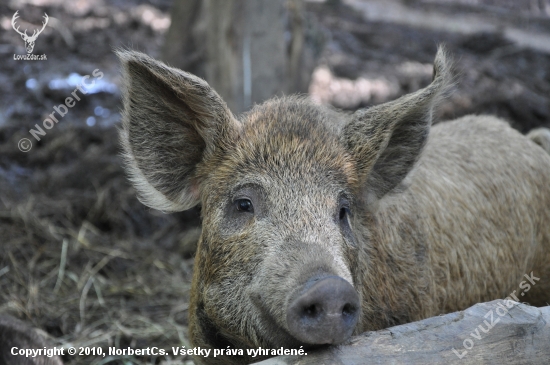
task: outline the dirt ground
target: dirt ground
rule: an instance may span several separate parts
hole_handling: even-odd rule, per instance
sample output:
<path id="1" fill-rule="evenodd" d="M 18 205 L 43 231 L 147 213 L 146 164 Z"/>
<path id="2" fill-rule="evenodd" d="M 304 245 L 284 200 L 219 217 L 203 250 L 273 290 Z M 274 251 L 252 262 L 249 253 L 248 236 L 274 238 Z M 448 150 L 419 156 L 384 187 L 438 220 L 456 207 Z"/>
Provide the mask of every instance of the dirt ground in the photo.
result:
<path id="1" fill-rule="evenodd" d="M 47 331 L 56 345 L 101 347 L 105 353 L 109 348 L 190 347 L 187 338 L 187 312 L 194 248 L 200 228 L 199 209 L 168 215 L 143 207 L 137 200 L 122 171 L 116 130 L 120 116 L 119 68 L 112 48 L 129 47 L 159 58 L 163 37 L 170 23 L 170 0 L 139 1 L 105 0 L 12 0 L 0 3 L 0 229 L 0 313 L 9 313 Z M 438 44 L 445 43 L 455 61 L 457 86 L 452 96 L 441 106 L 440 116 L 442 120 L 473 113 L 488 113 L 503 117 L 522 133 L 539 126 L 550 127 L 550 0 L 414 0 L 392 1 L 308 1 L 305 16 L 310 27 L 308 38 L 321 52 L 309 91 L 315 99 L 350 111 L 390 100 L 428 84 L 432 76 L 432 61 Z M 89 92 L 37 141 L 29 132 L 69 97 L 83 76 L 92 75 L 96 69 L 104 75 Z M 64 356 L 65 364 L 192 364 L 191 357 L 109 356 Z M 12 29 L 11 18 L 19 10 L 21 28 L 36 29 L 47 12 L 50 23 L 37 39 L 34 54 L 47 56 L 47 61 L 15 61 L 13 54 L 25 54 L 23 39 Z M 20 151 L 29 145 L 19 143 L 25 137 L 33 144 L 29 152 Z"/>

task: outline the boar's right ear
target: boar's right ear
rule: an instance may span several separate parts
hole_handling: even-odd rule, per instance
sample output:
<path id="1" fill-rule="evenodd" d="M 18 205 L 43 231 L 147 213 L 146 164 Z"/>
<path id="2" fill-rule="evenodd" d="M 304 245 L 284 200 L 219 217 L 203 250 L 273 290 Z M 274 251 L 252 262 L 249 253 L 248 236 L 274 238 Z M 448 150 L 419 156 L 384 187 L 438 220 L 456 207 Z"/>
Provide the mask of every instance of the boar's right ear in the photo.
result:
<path id="1" fill-rule="evenodd" d="M 127 171 L 138 193 L 139 198 L 145 205 L 163 211 L 179 211 L 191 208 L 199 203 L 199 186 L 201 178 L 197 171 L 197 166 L 213 157 L 216 152 L 229 147 L 239 132 L 239 124 L 221 98 L 204 80 L 178 69 L 172 68 L 139 52 L 120 50 L 116 52 L 123 65 L 123 79 L 124 83 L 123 100 L 124 107 L 120 135 L 120 140 L 123 147 Z"/>
<path id="2" fill-rule="evenodd" d="M 447 62 L 445 48 L 439 47 L 434 64 L 434 79 L 430 85 L 416 92 L 402 97 L 397 100 L 356 112 L 350 121 L 342 130 L 341 139 L 356 163 L 358 174 L 363 185 L 366 189 L 365 196 L 368 203 L 376 201 L 398 185 L 410 171 L 417 160 L 427 140 L 432 120 L 433 110 L 451 84 L 451 75 L 449 62 Z"/>

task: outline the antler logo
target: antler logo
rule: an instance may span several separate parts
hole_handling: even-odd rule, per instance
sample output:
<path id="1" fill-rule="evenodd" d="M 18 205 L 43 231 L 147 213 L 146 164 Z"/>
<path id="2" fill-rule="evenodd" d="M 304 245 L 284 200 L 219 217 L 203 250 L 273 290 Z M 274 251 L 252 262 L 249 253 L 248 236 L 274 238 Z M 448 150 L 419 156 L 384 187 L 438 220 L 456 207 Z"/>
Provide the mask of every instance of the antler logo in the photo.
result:
<path id="1" fill-rule="evenodd" d="M 48 22 L 48 16 L 45 12 L 44 18 L 45 20 L 43 23 L 42 29 L 38 30 L 34 30 L 32 36 L 29 36 L 26 34 L 27 30 L 23 32 L 19 31 L 19 25 L 16 29 L 16 21 L 19 17 L 18 15 L 18 11 L 12 16 L 12 26 L 15 31 L 20 34 L 25 43 L 25 47 L 28 54 L 32 53 L 36 40 L 38 36 L 45 28 Z"/>

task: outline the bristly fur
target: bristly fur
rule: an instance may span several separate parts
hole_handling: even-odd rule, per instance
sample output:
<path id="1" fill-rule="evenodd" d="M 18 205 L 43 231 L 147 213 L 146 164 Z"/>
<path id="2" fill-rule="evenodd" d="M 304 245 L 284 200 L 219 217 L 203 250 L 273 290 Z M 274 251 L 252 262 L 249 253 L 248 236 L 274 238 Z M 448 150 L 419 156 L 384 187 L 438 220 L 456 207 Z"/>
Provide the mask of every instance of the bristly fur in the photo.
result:
<path id="1" fill-rule="evenodd" d="M 195 259 L 189 314 L 189 328 L 192 345 L 206 349 L 290 348 L 306 345 L 294 336 L 285 316 L 293 293 L 320 276 L 337 276 L 353 286 L 362 305 L 356 334 L 467 308 L 477 302 L 503 298 L 517 290 L 526 273 L 542 278 L 520 297 L 537 306 L 550 300 L 550 156 L 532 141 L 546 147 L 550 137 L 547 130 L 534 131 L 526 138 L 495 117 L 469 116 L 432 126 L 435 109 L 454 82 L 447 54 L 441 46 L 436 54 L 433 82 L 425 88 L 396 100 L 348 115 L 314 104 L 304 97 L 287 97 L 270 100 L 236 118 L 205 81 L 136 52 L 119 51 L 125 84 L 123 122 L 120 137 L 125 155 L 126 169 L 144 204 L 157 209 L 176 212 L 201 203 L 203 228 Z M 245 356 L 196 357 L 200 364 L 245 364 L 262 359 Z M 242 211 L 237 203 L 243 200 L 250 202 L 250 210 Z"/>
<path id="2" fill-rule="evenodd" d="M 550 129 L 546 128 L 538 128 L 531 131 L 526 136 L 539 145 L 546 151 L 550 154 Z"/>

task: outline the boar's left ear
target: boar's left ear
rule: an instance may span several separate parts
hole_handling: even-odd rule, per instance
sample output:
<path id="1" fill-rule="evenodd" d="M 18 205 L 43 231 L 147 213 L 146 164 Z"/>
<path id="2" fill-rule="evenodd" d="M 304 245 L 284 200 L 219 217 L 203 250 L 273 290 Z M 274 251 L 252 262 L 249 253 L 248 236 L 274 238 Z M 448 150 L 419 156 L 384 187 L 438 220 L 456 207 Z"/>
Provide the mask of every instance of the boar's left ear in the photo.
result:
<path id="1" fill-rule="evenodd" d="M 450 66 L 446 58 L 445 49 L 440 46 L 437 53 L 434 64 L 434 78 L 431 84 L 425 88 L 391 102 L 358 111 L 353 115 L 350 121 L 343 129 L 341 139 L 356 163 L 358 174 L 366 191 L 368 202 L 376 201 L 398 185 L 410 171 L 417 160 L 427 140 L 432 119 L 433 110 L 451 84 L 450 79 Z"/>

